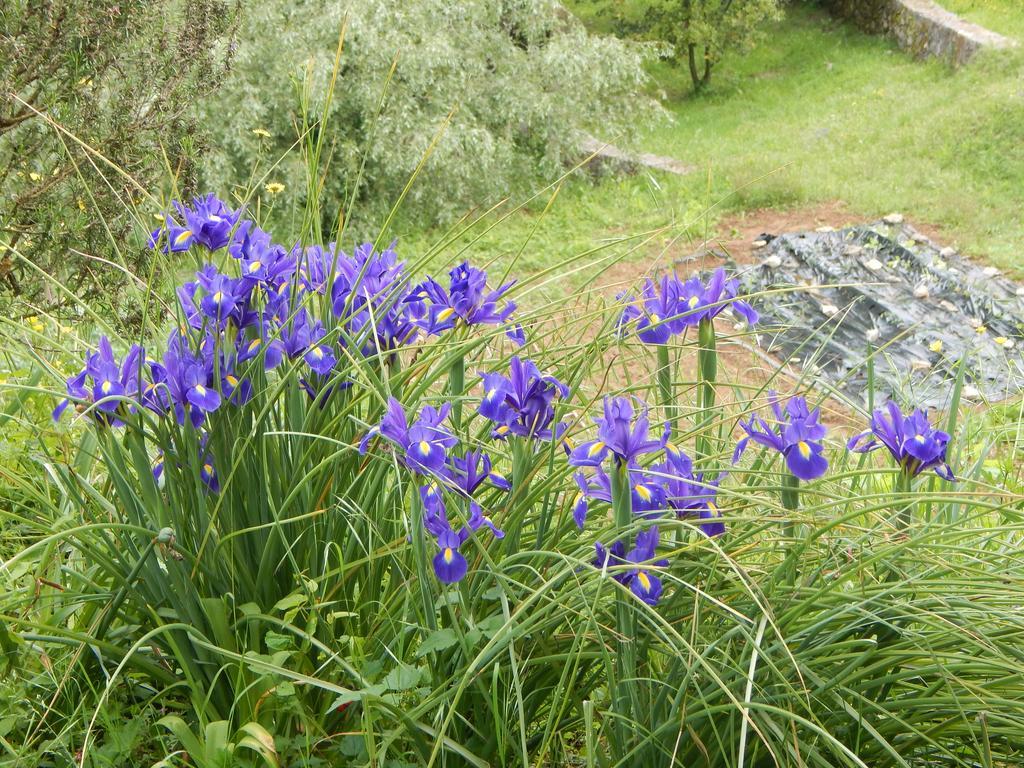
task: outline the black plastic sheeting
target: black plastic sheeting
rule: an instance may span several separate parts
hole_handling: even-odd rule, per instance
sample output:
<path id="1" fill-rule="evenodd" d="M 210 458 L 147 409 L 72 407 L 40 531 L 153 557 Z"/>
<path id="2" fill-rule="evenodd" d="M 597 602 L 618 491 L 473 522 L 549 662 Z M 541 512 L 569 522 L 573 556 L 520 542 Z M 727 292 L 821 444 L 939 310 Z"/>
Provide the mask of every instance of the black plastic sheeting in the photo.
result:
<path id="1" fill-rule="evenodd" d="M 958 363 L 966 357 L 966 397 L 998 401 L 1024 389 L 1024 288 L 1003 277 L 995 268 L 975 264 L 948 248 L 943 250 L 894 215 L 879 222 L 836 230 L 761 236 L 767 243 L 754 254 L 762 263 L 744 272 L 745 290 L 753 294 L 762 319 L 757 330 L 758 343 L 764 350 L 797 368 L 806 368 L 852 398 L 864 400 L 868 382 L 867 356 L 874 350 L 875 398 L 880 401 L 892 396 L 922 406 L 947 406 Z"/>

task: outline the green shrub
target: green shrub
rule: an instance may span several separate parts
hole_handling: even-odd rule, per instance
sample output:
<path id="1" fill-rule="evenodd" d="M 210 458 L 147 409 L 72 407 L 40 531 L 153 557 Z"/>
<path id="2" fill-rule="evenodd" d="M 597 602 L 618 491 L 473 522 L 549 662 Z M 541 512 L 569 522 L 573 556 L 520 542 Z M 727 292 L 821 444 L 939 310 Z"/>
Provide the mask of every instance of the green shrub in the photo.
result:
<path id="1" fill-rule="evenodd" d="M 61 283 L 75 286 L 79 297 L 112 296 L 126 281 L 122 269 L 145 275 L 150 265 L 140 222 L 149 216 L 137 207 L 172 176 L 186 193 L 196 182 L 195 159 L 206 141 L 192 105 L 221 80 L 230 59 L 226 42 L 236 9 L 226 0 L 184 0 L 168 4 L 133 0 L 115 3 L 98 0 L 11 0 L 0 11 L 0 176 L 5 190 L 0 203 L 0 299 L 8 309 L 12 298 L 22 301 L 16 312 L 27 314 L 69 308 L 70 296 L 57 288 Z"/>

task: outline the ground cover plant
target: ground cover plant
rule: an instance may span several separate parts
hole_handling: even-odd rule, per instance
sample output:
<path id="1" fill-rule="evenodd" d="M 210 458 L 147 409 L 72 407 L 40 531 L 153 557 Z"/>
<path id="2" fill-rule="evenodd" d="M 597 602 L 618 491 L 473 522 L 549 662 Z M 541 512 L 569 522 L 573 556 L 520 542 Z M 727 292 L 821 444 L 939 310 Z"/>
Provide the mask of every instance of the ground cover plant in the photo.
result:
<path id="1" fill-rule="evenodd" d="M 739 296 L 737 281 L 721 270 L 681 277 L 669 272 L 618 298 L 577 296 L 529 306 L 538 277 L 519 283 L 461 260 L 429 278 L 388 239 L 353 247 L 279 244 L 247 214 L 209 196 L 173 208 L 151 239 L 156 250 L 193 259 L 198 271 L 170 298 L 152 297 L 153 331 L 133 344 L 111 338 L 100 315 L 57 392 L 48 383 L 59 371 L 37 357 L 41 380 L 13 388 L 32 402 L 51 392 L 62 442 L 42 444 L 31 468 L 6 473 L 5 532 L 3 642 L 7 700 L 20 702 L 2 724 L 5 760 L 37 765 L 182 764 L 210 765 L 431 764 L 996 765 L 1019 760 L 1024 703 L 1019 646 L 1021 500 L 1015 436 L 960 408 L 955 380 L 947 415 L 930 414 L 891 402 L 841 416 L 833 401 L 776 381 L 719 381 L 718 352 L 757 328 L 756 297 Z"/>

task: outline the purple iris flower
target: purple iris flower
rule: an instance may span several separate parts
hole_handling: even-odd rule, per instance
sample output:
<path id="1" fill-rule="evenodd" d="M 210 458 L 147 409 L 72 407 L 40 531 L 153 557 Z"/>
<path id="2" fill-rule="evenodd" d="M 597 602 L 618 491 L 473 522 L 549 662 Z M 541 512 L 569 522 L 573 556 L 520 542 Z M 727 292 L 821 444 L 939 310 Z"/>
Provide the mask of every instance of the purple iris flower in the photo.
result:
<path id="1" fill-rule="evenodd" d="M 219 409 L 222 399 L 213 379 L 213 337 L 208 337 L 199 353 L 192 352 L 185 337 L 174 331 L 169 338 L 167 348 L 162 363 L 151 363 L 152 387 L 148 388 L 145 401 L 148 406 L 160 413 L 173 409 L 179 424 L 184 424 L 186 413 L 195 427 L 201 426 L 208 414 Z"/>
<path id="2" fill-rule="evenodd" d="M 652 606 L 656 605 L 663 592 L 663 585 L 653 568 L 662 568 L 670 565 L 666 559 L 655 560 L 659 534 L 656 525 L 637 534 L 634 548 L 627 553 L 622 542 L 615 542 L 608 549 L 598 542 L 595 546 L 596 554 L 594 566 L 602 570 L 609 566 L 619 566 L 612 575 L 615 580 L 628 587 L 635 596 L 643 602 Z M 633 566 L 628 568 L 620 566 Z"/>
<path id="3" fill-rule="evenodd" d="M 332 312 L 339 321 L 343 331 L 341 343 L 359 350 L 361 355 L 370 356 L 383 352 L 391 352 L 416 340 L 420 331 L 419 324 L 426 313 L 424 303 L 409 300 L 410 292 L 404 263 L 397 260 L 394 245 L 377 253 L 369 243 L 356 248 L 351 256 L 340 253 L 335 266 L 335 277 L 331 289 Z"/>
<path id="4" fill-rule="evenodd" d="M 210 454 L 207 447 L 208 435 L 204 433 L 200 440 L 199 450 L 198 454 L 200 463 L 200 468 L 199 472 L 201 480 L 212 493 L 220 493 L 220 486 L 219 479 Z M 165 468 L 165 457 L 161 451 L 152 467 L 153 478 L 160 484 Z M 181 465 L 175 461 L 176 466 L 180 469 Z"/>
<path id="5" fill-rule="evenodd" d="M 715 501 L 721 476 L 713 481 L 706 480 L 703 473 L 694 474 L 692 460 L 684 453 L 673 448 L 666 449 L 666 462 L 652 467 L 652 473 L 661 478 L 664 485 L 666 507 L 672 509 L 680 519 L 696 517 L 701 521 L 699 525 L 703 533 L 711 538 L 725 533 L 725 527 Z"/>
<path id="6" fill-rule="evenodd" d="M 457 444 L 457 439 L 443 424 L 451 408 L 449 403 L 438 409 L 428 406 L 422 408 L 416 421 L 410 425 L 402 405 L 393 397 L 388 400 L 387 408 L 380 424 L 370 429 L 359 445 L 360 454 L 365 454 L 370 440 L 375 436 L 380 435 L 395 444 L 400 449 L 404 463 L 415 472 L 423 474 L 445 475 L 449 449 Z"/>
<path id="7" fill-rule="evenodd" d="M 489 482 L 497 488 L 507 491 L 511 489 L 511 484 L 504 476 L 493 470 L 491 457 L 482 450 L 472 450 L 467 452 L 465 458 L 455 457 L 449 457 L 449 470 L 444 477 L 446 485 L 458 491 L 467 498 L 472 498 L 479 487 L 485 482 Z"/>
<path id="8" fill-rule="evenodd" d="M 626 297 L 627 305 L 619 321 L 620 334 L 625 326 L 636 321 L 637 336 L 646 344 L 666 344 L 672 336 L 681 332 L 688 326 L 695 326 L 703 319 L 711 320 L 728 307 L 743 317 L 751 326 L 757 322 L 759 316 L 750 304 L 738 298 L 739 282 L 735 278 L 727 279 L 724 267 L 714 272 L 706 285 L 696 275 L 683 283 L 674 273 L 664 275 L 658 284 L 649 279 L 645 282 L 640 298 Z"/>
<path id="9" fill-rule="evenodd" d="M 574 466 L 599 466 L 610 452 L 618 462 L 630 464 L 641 455 L 654 452 L 663 448 L 667 441 L 667 430 L 659 440 L 651 439 L 649 435 L 649 421 L 645 411 L 634 419 L 633 406 L 628 398 L 620 397 L 604 399 L 604 416 L 593 419 L 598 426 L 598 439 L 580 444 L 570 453 L 569 463 Z"/>
<path id="10" fill-rule="evenodd" d="M 292 260 L 297 266 L 297 272 L 300 284 L 306 291 L 317 293 L 325 293 L 330 278 L 340 260 L 335 243 L 330 243 L 325 247 L 316 244 L 304 248 L 297 244 L 293 247 L 290 255 Z"/>
<path id="11" fill-rule="evenodd" d="M 255 315 L 247 312 L 249 296 L 252 285 L 240 279 L 233 278 L 217 272 L 211 266 L 196 275 L 205 292 L 200 302 L 200 309 L 205 316 L 213 320 L 219 328 L 224 328 L 231 318 L 238 327 L 245 327 L 250 319 L 255 320 Z"/>
<path id="12" fill-rule="evenodd" d="M 438 552 L 433 559 L 433 565 L 437 578 L 442 582 L 448 584 L 458 582 L 467 574 L 468 566 L 465 556 L 458 550 L 462 543 L 461 537 L 450 529 L 441 532 L 437 537 Z"/>
<path id="13" fill-rule="evenodd" d="M 378 306 L 397 295 L 404 299 L 409 292 L 404 263 L 399 261 L 393 245 L 381 252 L 374 251 L 372 244 L 366 243 L 356 248 L 351 257 L 342 253 L 337 262 L 335 279 L 331 289 L 332 309 L 336 317 L 345 318 L 369 304 Z"/>
<path id="14" fill-rule="evenodd" d="M 870 429 L 852 438 L 847 445 L 849 449 L 858 452 L 870 452 L 884 445 L 903 471 L 912 477 L 932 468 L 938 476 L 948 481 L 956 481 L 953 473 L 945 460 L 950 437 L 948 433 L 932 428 L 924 411 L 916 408 L 909 416 L 904 416 L 899 407 L 891 399 L 886 405 L 886 411 L 875 409 L 870 422 Z"/>
<path id="15" fill-rule="evenodd" d="M 220 375 L 220 391 L 225 400 L 235 405 L 243 405 L 251 399 L 253 394 L 252 382 L 247 378 L 239 378 L 237 367 L 239 360 L 236 347 L 226 347 L 218 345 L 216 353 L 218 362 L 216 368 Z"/>
<path id="16" fill-rule="evenodd" d="M 318 320 L 312 322 L 306 308 L 300 308 L 294 315 L 288 327 L 282 331 L 281 339 L 285 353 L 293 360 L 301 356 L 314 372 L 322 376 L 328 376 L 337 362 L 332 343 L 321 343 L 326 334 L 323 324 Z"/>
<path id="17" fill-rule="evenodd" d="M 828 462 L 823 453 L 822 441 L 828 429 L 819 422 L 820 412 L 817 408 L 810 412 L 803 396 L 792 397 L 783 410 L 776 392 L 769 392 L 769 402 L 775 417 L 771 424 L 755 414 L 746 422 L 740 421 L 740 425 L 748 435 L 737 444 L 733 457 L 734 464 L 743 453 L 751 440 L 782 454 L 791 473 L 800 480 L 808 481 L 821 477 L 827 471 Z"/>
<path id="18" fill-rule="evenodd" d="M 165 226 L 151 233 L 150 244 L 155 247 L 162 237 L 165 228 L 167 233 L 166 251 L 185 251 L 195 242 L 214 252 L 230 244 L 236 234 L 240 235 L 249 224 L 243 221 L 238 233 L 234 232 L 242 210 L 233 211 L 228 208 L 225 203 L 211 193 L 204 198 L 196 197 L 189 208 L 176 201 L 174 205 L 179 217 L 186 223 L 182 226 L 169 216 L 165 216 Z"/>
<path id="19" fill-rule="evenodd" d="M 140 393 L 143 351 L 137 344 L 131 347 L 120 365 L 116 360 L 109 339 L 103 335 L 99 340 L 97 352 L 87 354 L 85 367 L 66 381 L 67 398 L 61 401 L 52 413 L 54 420 L 58 420 L 73 399 L 96 404 L 96 417 L 117 427 L 123 422 L 115 416 L 124 400 L 135 401 Z"/>
<path id="20" fill-rule="evenodd" d="M 238 260 L 242 280 L 250 285 L 259 284 L 269 287 L 277 286 L 288 280 L 294 272 L 296 267 L 295 262 L 281 245 L 273 243 L 268 233 L 257 227 L 253 226 L 246 231 L 240 240 L 236 239 L 229 248 L 230 254 Z"/>
<path id="21" fill-rule="evenodd" d="M 179 225 L 171 216 L 167 215 L 164 218 L 164 225 L 152 231 L 149 240 L 149 247 L 154 249 L 158 247 L 166 233 L 166 242 L 163 247 L 164 253 L 182 252 L 188 250 L 195 241 L 193 233 L 187 226 Z"/>
<path id="22" fill-rule="evenodd" d="M 251 337 L 241 334 L 237 335 L 236 342 L 237 349 L 236 358 L 238 363 L 245 362 L 263 354 L 263 365 L 265 370 L 271 370 L 277 367 L 283 359 L 285 353 L 284 342 L 279 338 L 275 338 L 269 328 L 270 322 L 264 321 L 259 324 L 259 332 Z"/>
<path id="23" fill-rule="evenodd" d="M 686 281 L 681 288 L 679 300 L 685 314 L 683 318 L 686 325 L 696 325 L 702 320 L 712 320 L 724 310 L 730 308 L 745 319 L 750 326 L 756 324 L 759 318 L 757 313 L 749 303 L 737 298 L 739 291 L 739 281 L 735 278 L 727 279 L 725 269 L 720 266 L 713 274 L 705 286 L 698 277 L 693 277 Z"/>
<path id="24" fill-rule="evenodd" d="M 611 504 L 611 483 L 610 479 L 601 467 L 597 465 L 594 475 L 589 478 L 582 472 L 578 472 L 574 475 L 574 479 L 579 489 L 573 507 L 573 519 L 578 528 L 583 529 L 589 510 L 590 502 L 595 501 L 602 501 Z"/>
<path id="25" fill-rule="evenodd" d="M 634 513 L 642 515 L 646 513 L 657 512 L 666 509 L 666 498 L 664 485 L 656 474 L 632 464 L 628 471 L 631 496 L 631 508 Z M 574 479 L 579 489 L 573 508 L 573 520 L 581 530 L 584 526 L 591 501 L 612 502 L 610 479 L 601 467 L 597 466 L 592 476 L 588 478 L 583 472 L 575 473 Z"/>
<path id="26" fill-rule="evenodd" d="M 423 301 L 427 307 L 427 313 L 421 325 L 428 334 L 437 335 L 455 327 L 457 320 L 468 326 L 483 324 L 498 325 L 505 324 L 517 307 L 511 300 L 499 307 L 499 303 L 515 282 L 511 281 L 490 292 L 486 288 L 487 276 L 485 271 L 470 266 L 467 261 L 449 271 L 449 288 L 445 288 L 433 278 L 429 278 L 412 292 L 408 301 Z M 517 344 L 522 337 L 522 328 L 514 328 L 506 332 Z"/>
<path id="27" fill-rule="evenodd" d="M 558 439 L 565 430 L 564 422 L 554 425 L 554 401 L 556 397 L 565 398 L 569 393 L 568 387 L 553 376 L 542 375 L 534 362 L 513 356 L 510 363 L 510 373 L 508 377 L 500 373 L 481 373 L 485 392 L 479 408 L 481 415 L 495 423 L 491 436 L 502 440 L 510 434 L 544 440 Z"/>
<path id="28" fill-rule="evenodd" d="M 419 488 L 424 510 L 424 529 L 437 539 L 438 551 L 433 560 L 434 571 L 439 580 L 445 583 L 455 583 L 464 577 L 468 568 L 466 560 L 459 550 L 462 544 L 474 533 L 485 527 L 489 529 L 495 538 L 502 539 L 505 534 L 484 514 L 480 505 L 474 500 L 470 500 L 470 514 L 465 524 L 456 533 L 451 526 L 439 487 L 435 482 Z M 478 471 L 481 456 L 469 457 L 461 466 L 472 468 L 463 476 L 462 491 L 470 487 L 477 488 L 487 476 L 483 472 L 489 472 L 489 461 L 485 463 L 484 470 Z"/>
<path id="29" fill-rule="evenodd" d="M 620 328 L 636 320 L 637 335 L 645 344 L 666 344 L 673 335 L 682 331 L 687 324 L 686 319 L 681 315 L 687 311 L 681 304 L 680 299 L 683 284 L 674 273 L 663 275 L 658 286 L 650 279 L 646 279 L 641 295 L 639 305 L 631 298 L 619 321 Z"/>
<path id="30" fill-rule="evenodd" d="M 357 347 L 361 355 L 369 357 L 379 353 L 390 353 L 415 341 L 420 333 L 419 325 L 409 306 L 382 306 L 378 312 L 373 312 L 368 308 L 352 316 L 344 328 L 355 343 L 349 346 Z"/>

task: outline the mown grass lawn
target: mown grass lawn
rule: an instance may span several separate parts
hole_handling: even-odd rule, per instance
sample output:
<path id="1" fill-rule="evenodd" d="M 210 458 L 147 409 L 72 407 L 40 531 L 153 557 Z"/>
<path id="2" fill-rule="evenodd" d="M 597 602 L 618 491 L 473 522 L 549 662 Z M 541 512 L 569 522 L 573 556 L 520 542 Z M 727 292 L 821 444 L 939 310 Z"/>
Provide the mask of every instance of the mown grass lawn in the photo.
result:
<path id="1" fill-rule="evenodd" d="M 979 24 L 999 33 L 1024 40 L 1024 7 L 1016 0 L 942 0 L 942 6 L 959 15 L 966 20 Z"/>
<path id="2" fill-rule="evenodd" d="M 915 61 L 886 39 L 868 36 L 814 8 L 798 4 L 789 8 L 785 19 L 767 30 L 764 42 L 750 54 L 729 56 L 716 71 L 709 92 L 692 96 L 686 71 L 661 62 L 651 66 L 652 90 L 660 94 L 671 119 L 640 128 L 639 149 L 678 158 L 699 169 L 687 177 L 644 174 L 627 180 L 572 181 L 542 217 L 540 204 L 483 236 L 480 244 L 511 256 L 529 233 L 534 239 L 519 262 L 526 268 L 539 268 L 622 235 L 664 227 L 666 236 L 653 239 L 657 248 L 686 228 L 695 239 L 710 231 L 721 213 L 770 206 L 795 206 L 842 199 L 853 216 L 874 217 L 899 209 L 915 222 L 936 225 L 948 240 L 970 254 L 1009 268 L 1024 267 L 1018 253 L 1024 232 L 1019 193 L 1024 186 L 1024 52 L 988 52 L 957 72 L 943 63 Z M 1010 9 L 1010 3 L 961 0 L 974 17 L 1010 34 L 1024 24 L 1024 12 Z M 610 17 L 600 13 L 602 2 L 570 3 L 593 28 L 610 31 Z"/>

